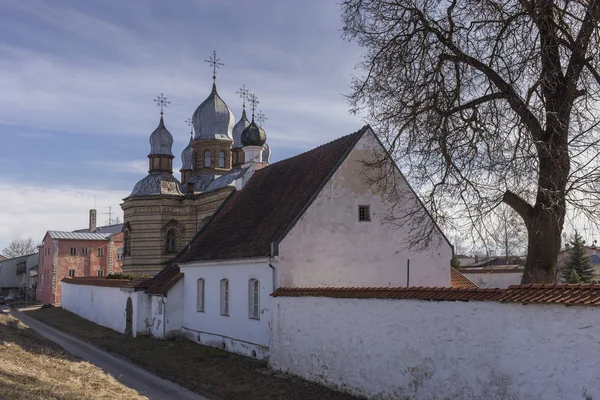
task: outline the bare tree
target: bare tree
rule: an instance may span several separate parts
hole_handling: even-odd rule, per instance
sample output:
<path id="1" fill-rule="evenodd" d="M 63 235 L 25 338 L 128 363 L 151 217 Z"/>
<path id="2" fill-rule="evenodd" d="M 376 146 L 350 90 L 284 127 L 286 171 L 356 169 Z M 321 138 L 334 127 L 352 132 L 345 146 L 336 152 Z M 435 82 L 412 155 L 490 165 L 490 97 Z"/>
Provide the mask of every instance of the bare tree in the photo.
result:
<path id="1" fill-rule="evenodd" d="M 595 221 L 600 219 L 600 164 L 598 154 L 600 140 L 598 102 L 600 95 L 600 0 L 345 0 L 341 6 L 345 37 L 356 42 L 366 50 L 360 66 L 365 75 L 355 78 L 350 99 L 354 112 L 364 109 L 379 135 L 421 196 L 428 210 L 446 227 L 458 229 L 470 226 L 473 234 L 485 238 L 491 211 L 503 202 L 516 211 L 524 222 L 528 233 L 527 258 L 522 283 L 553 282 L 565 215 L 578 212 Z"/>
<path id="2" fill-rule="evenodd" d="M 2 255 L 8 258 L 13 258 L 22 256 L 34 253 L 37 251 L 37 246 L 32 237 L 22 240 L 13 240 L 7 247 L 2 250 Z"/>
<path id="3" fill-rule="evenodd" d="M 491 232 L 490 237 L 494 250 L 494 254 L 505 258 L 505 262 L 508 264 L 511 257 L 520 256 L 526 253 L 527 243 L 527 231 L 522 219 L 514 210 L 505 205 L 501 205 L 492 212 L 495 215 L 497 222 Z"/>

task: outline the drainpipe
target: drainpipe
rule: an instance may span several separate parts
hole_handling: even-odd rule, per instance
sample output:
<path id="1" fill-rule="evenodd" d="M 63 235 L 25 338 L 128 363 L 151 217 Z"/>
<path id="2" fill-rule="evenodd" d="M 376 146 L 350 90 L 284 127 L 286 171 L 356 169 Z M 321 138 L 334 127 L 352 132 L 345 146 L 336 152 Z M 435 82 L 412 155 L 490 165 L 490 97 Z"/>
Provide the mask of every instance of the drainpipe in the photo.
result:
<path id="1" fill-rule="evenodd" d="M 406 287 L 408 287 L 410 286 L 410 259 L 407 259 L 407 275 L 406 282 L 407 280 Z"/>
<path id="2" fill-rule="evenodd" d="M 163 312 L 163 339 L 166 339 L 166 327 L 167 315 L 167 311 L 166 306 L 164 300 L 164 295 L 161 294 L 161 298 L 160 300 L 162 304 Z"/>
<path id="3" fill-rule="evenodd" d="M 276 281 L 276 270 L 274 266 L 272 265 L 271 260 L 273 258 L 274 250 L 274 246 L 275 246 L 274 242 L 271 242 L 269 258 L 269 266 L 272 270 L 272 284 L 273 290 L 274 292 L 277 288 Z"/>

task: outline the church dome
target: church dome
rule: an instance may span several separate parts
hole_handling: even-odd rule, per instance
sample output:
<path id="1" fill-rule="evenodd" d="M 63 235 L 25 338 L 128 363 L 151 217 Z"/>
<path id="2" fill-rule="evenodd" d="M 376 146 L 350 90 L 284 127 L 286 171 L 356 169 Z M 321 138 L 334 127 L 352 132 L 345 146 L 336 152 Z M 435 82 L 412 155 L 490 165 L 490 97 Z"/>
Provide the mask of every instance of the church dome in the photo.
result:
<path id="1" fill-rule="evenodd" d="M 163 195 L 182 195 L 180 189 L 180 183 L 172 174 L 164 172 L 155 172 L 149 174 L 136 184 L 130 196 L 140 196 Z"/>
<path id="2" fill-rule="evenodd" d="M 218 94 L 216 89 L 216 85 L 213 82 L 213 88 L 211 93 L 207 99 L 197 108 L 192 117 L 192 120 L 196 134 L 195 139 L 209 139 L 232 140 L 232 132 L 235 121 L 235 118 L 230 108 L 225 103 Z"/>
<path id="3" fill-rule="evenodd" d="M 188 145 L 182 152 L 181 157 L 182 161 L 182 165 L 181 170 L 189 170 L 193 169 L 192 166 L 192 147 L 191 145 L 193 140 L 191 137 Z"/>
<path id="4" fill-rule="evenodd" d="M 150 136 L 150 146 L 151 148 L 150 155 L 164 155 L 173 157 L 172 151 L 173 139 L 172 135 L 167 129 L 164 124 L 162 115 L 158 126 Z"/>
<path id="5" fill-rule="evenodd" d="M 269 164 L 270 163 L 271 155 L 271 150 L 268 144 L 266 142 L 263 147 L 262 158 L 261 162 Z"/>
<path id="6" fill-rule="evenodd" d="M 234 143 L 232 148 L 239 148 L 243 147 L 241 140 L 241 136 L 244 129 L 250 125 L 250 121 L 247 118 L 245 108 L 240 119 L 235 125 L 232 132 L 233 138 Z"/>
<path id="7" fill-rule="evenodd" d="M 253 121 L 248 127 L 244 129 L 241 135 L 241 141 L 243 146 L 258 146 L 262 147 L 266 141 L 266 135 L 265 131 L 261 128 Z"/>

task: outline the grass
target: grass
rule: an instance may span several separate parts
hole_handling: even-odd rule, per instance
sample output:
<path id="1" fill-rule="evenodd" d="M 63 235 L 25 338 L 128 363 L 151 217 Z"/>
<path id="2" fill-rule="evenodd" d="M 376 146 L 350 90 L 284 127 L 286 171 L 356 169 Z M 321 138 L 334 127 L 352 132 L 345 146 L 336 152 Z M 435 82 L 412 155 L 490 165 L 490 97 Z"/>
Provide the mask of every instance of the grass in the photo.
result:
<path id="1" fill-rule="evenodd" d="M 63 400 L 96 399 L 113 399 L 117 400 L 148 399 L 135 391 L 123 385 L 97 367 L 67 354 L 63 349 L 39 335 L 31 329 L 10 315 L 0 312 L 0 399 L 59 399 Z"/>
<path id="2" fill-rule="evenodd" d="M 115 331 L 98 325 L 60 308 L 31 310 L 27 314 L 62 331 L 79 337 L 114 353 L 119 354 L 144 367 L 157 375 L 175 382 L 213 400 L 221 399 L 232 400 L 349 400 L 357 398 L 293 376 L 274 372 L 268 369 L 265 362 L 237 355 L 218 349 L 201 345 L 185 340 L 158 340 L 148 337 L 129 338 Z"/>

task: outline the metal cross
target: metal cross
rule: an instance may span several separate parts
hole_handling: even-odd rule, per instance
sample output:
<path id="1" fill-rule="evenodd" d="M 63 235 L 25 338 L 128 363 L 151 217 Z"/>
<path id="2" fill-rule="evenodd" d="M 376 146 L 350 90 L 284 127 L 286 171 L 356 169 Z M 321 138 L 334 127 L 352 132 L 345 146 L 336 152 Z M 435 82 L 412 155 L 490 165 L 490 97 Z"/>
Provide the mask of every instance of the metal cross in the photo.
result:
<path id="1" fill-rule="evenodd" d="M 257 107 L 260 103 L 258 99 L 255 94 L 249 94 L 248 97 L 248 101 L 250 105 L 250 107 L 252 111 L 252 118 L 254 121 L 254 117 L 255 111 Z"/>
<path id="2" fill-rule="evenodd" d="M 240 97 L 243 101 L 243 108 L 245 108 L 247 99 L 248 99 L 249 95 L 249 90 L 247 90 L 244 84 L 236 93 L 239 94 L 239 99 Z"/>
<path id="3" fill-rule="evenodd" d="M 265 116 L 265 115 L 261 109 L 257 114 L 257 121 L 259 125 L 260 126 L 262 127 L 265 121 L 269 119 Z"/>
<path id="4" fill-rule="evenodd" d="M 213 80 L 216 80 L 216 71 L 221 67 L 219 66 L 224 66 L 224 64 L 220 62 L 220 58 L 217 58 L 217 54 L 214 50 L 213 53 L 211 57 L 204 61 L 212 65 L 213 71 Z"/>
<path id="5" fill-rule="evenodd" d="M 166 98 L 162 92 L 154 101 L 158 104 L 156 105 L 159 106 L 161 110 L 160 113 L 162 117 L 164 109 L 167 105 L 171 103 L 171 102 L 167 100 L 167 96 Z"/>

